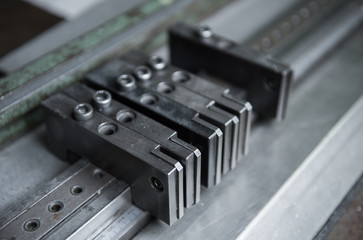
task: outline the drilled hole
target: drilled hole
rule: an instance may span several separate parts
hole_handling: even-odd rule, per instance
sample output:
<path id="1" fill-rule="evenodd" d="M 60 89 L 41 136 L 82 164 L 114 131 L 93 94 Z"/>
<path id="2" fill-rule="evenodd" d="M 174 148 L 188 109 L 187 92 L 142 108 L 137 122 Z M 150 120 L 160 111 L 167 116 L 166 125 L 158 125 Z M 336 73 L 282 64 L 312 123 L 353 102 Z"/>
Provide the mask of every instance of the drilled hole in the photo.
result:
<path id="1" fill-rule="evenodd" d="M 279 87 L 279 81 L 276 79 L 271 78 L 267 78 L 266 80 L 265 78 L 265 85 L 266 89 L 274 92 L 278 91 Z"/>
<path id="2" fill-rule="evenodd" d="M 84 187 L 79 185 L 76 185 L 72 187 L 70 191 L 72 193 L 70 194 L 76 195 L 80 194 L 84 191 Z"/>
<path id="3" fill-rule="evenodd" d="M 164 188 L 161 182 L 158 178 L 154 177 L 151 177 L 150 179 L 150 183 L 152 187 L 156 190 L 160 192 L 163 192 Z"/>
<path id="4" fill-rule="evenodd" d="M 190 78 L 189 74 L 185 73 L 187 72 L 180 71 L 176 71 L 178 72 L 174 72 L 172 75 L 172 80 L 176 82 L 180 82 L 183 83 L 189 80 Z"/>
<path id="5" fill-rule="evenodd" d="M 98 127 L 98 133 L 102 135 L 107 135 L 105 136 L 113 135 L 117 130 L 118 129 L 116 124 L 107 122 L 105 122 L 101 124 Z"/>
<path id="6" fill-rule="evenodd" d="M 103 171 L 99 169 L 95 169 L 92 174 L 92 177 L 96 179 L 100 179 L 104 177 L 104 175 Z"/>
<path id="7" fill-rule="evenodd" d="M 174 91 L 174 89 L 175 89 L 173 85 L 170 84 L 165 82 L 162 82 L 158 84 L 157 87 L 157 91 L 165 94 L 168 94 Z"/>
<path id="8" fill-rule="evenodd" d="M 54 213 L 58 212 L 62 210 L 64 206 L 63 202 L 59 201 L 57 201 L 50 203 L 48 206 L 48 210 L 53 213 Z"/>
<path id="9" fill-rule="evenodd" d="M 140 102 L 144 104 L 151 105 L 156 103 L 158 99 L 155 95 L 151 94 L 145 94 L 141 97 Z"/>
<path id="10" fill-rule="evenodd" d="M 24 227 L 24 230 L 31 232 L 37 230 L 40 226 L 40 221 L 36 219 L 32 219 L 30 220 L 29 220 L 25 223 L 23 227 Z"/>
<path id="11" fill-rule="evenodd" d="M 116 115 L 117 122 L 118 121 L 123 123 L 127 123 L 132 121 L 136 118 L 136 114 L 133 112 L 129 110 L 123 110 L 119 111 Z"/>

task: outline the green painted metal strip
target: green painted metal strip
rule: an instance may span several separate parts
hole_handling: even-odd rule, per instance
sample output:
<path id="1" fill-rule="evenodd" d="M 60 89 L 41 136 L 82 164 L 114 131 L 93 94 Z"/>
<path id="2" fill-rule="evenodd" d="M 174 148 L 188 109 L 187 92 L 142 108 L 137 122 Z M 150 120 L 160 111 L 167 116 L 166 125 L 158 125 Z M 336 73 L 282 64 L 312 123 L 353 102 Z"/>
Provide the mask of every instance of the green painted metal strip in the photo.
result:
<path id="1" fill-rule="evenodd" d="M 0 95 L 3 95 L 30 81 L 36 77 L 50 70 L 73 56 L 78 54 L 92 47 L 97 45 L 130 26 L 133 25 L 149 15 L 154 13 L 166 6 L 166 4 L 161 1 L 154 0 L 152 1 L 148 1 L 132 12 L 119 16 L 100 27 L 87 33 L 86 34 L 71 41 L 60 48 L 55 50 L 47 55 L 43 56 L 26 66 L 21 70 L 0 79 Z"/>
<path id="2" fill-rule="evenodd" d="M 102 62 L 94 62 L 91 64 L 87 65 L 71 74 L 67 75 L 34 94 L 27 97 L 18 103 L 17 105 L 0 115 L 0 127 L 8 123 L 5 127 L 0 128 L 0 144 L 4 143 L 8 139 L 18 133 L 26 131 L 29 127 L 34 126 L 35 122 L 41 122 L 40 112 L 32 114 L 30 118 L 27 113 L 38 106 L 41 101 L 55 92 L 79 80 L 88 72 Z M 165 20 L 166 24 L 160 27 L 150 40 L 140 47 L 143 51 L 150 53 L 162 45 L 166 43 L 167 39 L 165 28 L 173 22 L 181 20 L 194 24 L 218 10 L 224 5 L 235 0 L 217 0 L 213 1 L 207 0 L 197 1 L 190 5 L 187 10 L 176 14 L 170 19 Z M 88 48 L 81 48 L 85 46 L 92 47 L 103 41 L 96 43 L 94 39 L 98 39 L 97 31 L 101 33 L 104 31 L 112 36 L 108 29 L 115 29 L 110 27 L 105 30 L 104 26 L 92 32 L 96 36 L 79 41 L 78 48 L 81 52 Z M 154 13 L 160 7 L 160 3 L 155 5 L 155 1 L 150 1 L 149 4 L 142 5 L 142 9 L 136 10 L 146 14 Z M 60 50 L 55 53 L 51 53 L 52 57 L 45 56 L 42 63 L 47 64 L 47 59 L 55 58 L 60 63 L 64 62 L 63 57 L 70 49 L 67 50 Z M 35 65 L 40 63 L 34 63 L 33 68 L 38 71 L 39 75 L 56 66 L 52 64 L 45 67 L 39 66 L 39 68 Z M 141 38 L 137 38 L 129 45 L 124 47 L 123 52 L 128 48 L 139 45 L 146 39 Z M 119 17 L 119 26 L 125 26 L 120 28 L 119 32 L 126 27 L 124 21 L 120 20 L 123 17 Z M 159 0 L 165 4 L 169 4 L 173 2 L 172 0 Z M 26 75 L 27 73 L 23 68 L 18 74 Z M 27 114 L 23 119 L 18 117 Z M 56 53 L 61 55 L 57 57 Z"/>

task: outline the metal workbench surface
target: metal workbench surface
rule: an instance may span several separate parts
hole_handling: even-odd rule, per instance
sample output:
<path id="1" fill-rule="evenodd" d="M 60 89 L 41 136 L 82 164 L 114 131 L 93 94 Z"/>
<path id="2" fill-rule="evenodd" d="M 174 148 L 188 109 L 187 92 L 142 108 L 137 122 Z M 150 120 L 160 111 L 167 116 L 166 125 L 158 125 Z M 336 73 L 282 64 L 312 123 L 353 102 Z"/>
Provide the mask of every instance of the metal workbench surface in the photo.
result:
<path id="1" fill-rule="evenodd" d="M 362 26 L 355 33 L 350 36 L 316 66 L 314 70 L 305 76 L 292 91 L 288 109 L 287 119 L 281 123 L 261 121 L 255 122 L 252 128 L 250 143 L 250 153 L 233 171 L 223 177 L 222 182 L 217 186 L 211 189 L 202 189 L 201 201 L 193 207 L 186 210 L 185 215 L 182 219 L 172 226 L 168 226 L 160 221 L 153 219 L 134 239 L 232 239 L 237 237 L 258 214 L 289 177 L 309 155 L 363 93 L 363 83 L 362 79 L 363 71 L 363 50 L 362 46 L 363 38 Z M 41 184 L 50 180 L 69 166 L 49 152 L 46 147 L 45 126 L 41 126 L 8 145 L 2 147 L 0 154 L 0 205 L 2 209 L 21 200 Z M 237 6 L 241 7 L 243 2 L 237 2 L 223 10 L 208 20 L 216 30 L 230 35 L 235 32 L 235 28 L 229 24 Z M 222 14 L 231 16 L 221 20 Z M 244 38 L 236 35 L 231 38 Z"/>

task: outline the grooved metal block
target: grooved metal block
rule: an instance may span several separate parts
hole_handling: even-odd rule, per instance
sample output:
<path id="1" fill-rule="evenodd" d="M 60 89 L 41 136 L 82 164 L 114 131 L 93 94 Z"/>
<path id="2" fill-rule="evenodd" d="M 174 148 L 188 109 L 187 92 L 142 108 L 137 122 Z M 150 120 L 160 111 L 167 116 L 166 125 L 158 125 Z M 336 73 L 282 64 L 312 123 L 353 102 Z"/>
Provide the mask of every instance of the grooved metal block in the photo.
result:
<path id="1" fill-rule="evenodd" d="M 128 66 L 129 72 L 125 72 L 123 67 L 127 67 L 127 63 L 120 60 L 116 60 L 110 62 L 87 76 L 87 83 L 92 87 L 96 89 L 103 89 L 109 91 L 115 99 L 159 122 L 177 131 L 180 138 L 198 148 L 202 152 L 201 184 L 207 187 L 211 187 L 220 182 L 222 171 L 221 167 L 222 159 L 223 134 L 219 127 L 215 125 L 209 120 L 208 109 L 199 112 L 192 109 L 157 92 L 142 86 L 138 84 L 133 76 L 125 73 L 130 73 L 132 66 Z"/>
<path id="2" fill-rule="evenodd" d="M 168 152 L 176 158 L 183 165 L 184 173 L 184 203 L 187 208 L 200 201 L 200 186 L 201 164 L 201 153 L 197 148 L 183 141 L 178 137 L 177 132 L 157 122 L 117 101 L 113 100 L 110 93 L 104 90 L 100 90 L 96 91 L 82 84 L 75 84 L 63 90 L 63 93 L 79 102 L 92 104 L 95 110 L 101 114 L 114 120 L 126 127 L 147 138 L 160 144 L 164 151 Z"/>
<path id="3" fill-rule="evenodd" d="M 86 157 L 96 165 L 115 176 L 120 177 L 130 184 L 133 201 L 139 207 L 149 212 L 166 223 L 171 224 L 183 216 L 184 210 L 183 178 L 184 172 L 183 168 L 174 154 L 159 144 L 146 138 L 113 119 L 93 110 L 92 105 L 85 103 L 80 103 L 64 94 L 59 93 L 46 100 L 42 103 L 46 113 L 46 123 L 50 139 L 51 148 L 59 155 L 70 160 L 78 156 Z"/>
<path id="4" fill-rule="evenodd" d="M 246 100 L 250 101 L 254 109 L 259 115 L 280 120 L 285 117 L 292 74 L 290 68 L 267 56 L 249 47 L 243 46 L 215 34 L 207 27 L 194 28 L 183 23 L 179 23 L 172 26 L 169 30 L 169 40 L 171 63 L 182 68 L 195 73 L 203 71 L 224 81 L 229 82 L 243 89 Z"/>

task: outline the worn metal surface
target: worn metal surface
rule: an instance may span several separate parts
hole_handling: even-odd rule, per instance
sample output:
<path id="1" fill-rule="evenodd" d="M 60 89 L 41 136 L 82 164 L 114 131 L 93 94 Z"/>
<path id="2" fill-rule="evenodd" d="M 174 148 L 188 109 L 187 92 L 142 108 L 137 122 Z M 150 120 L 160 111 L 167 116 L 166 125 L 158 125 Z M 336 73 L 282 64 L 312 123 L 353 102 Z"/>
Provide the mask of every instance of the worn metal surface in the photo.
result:
<path id="1" fill-rule="evenodd" d="M 313 239 L 340 203 L 349 192 L 351 188 L 359 179 L 363 172 L 363 161 L 360 160 L 363 153 L 363 148 L 360 147 L 363 141 L 363 130 L 361 127 L 363 124 L 363 94 L 343 117 L 329 132 L 325 137 L 302 163 L 261 211 L 246 228 L 237 239 L 241 240 L 254 239 Z"/>
<path id="2" fill-rule="evenodd" d="M 2 100 L 0 103 L 0 131 L 4 132 L 1 136 L 7 137 L 16 134 L 18 130 L 24 130 L 27 124 L 18 121 L 16 127 L 3 127 L 7 124 L 38 106 L 41 100 L 58 90 L 65 87 L 71 83 L 79 80 L 91 69 L 130 48 L 130 47 L 139 45 L 150 37 L 154 37 L 152 41 L 147 41 L 150 51 L 165 42 L 165 35 L 159 34 L 176 19 L 186 18 L 191 22 L 196 22 L 217 10 L 221 6 L 231 0 L 209 1 L 201 1 L 195 2 L 190 0 L 176 1 L 148 1 L 139 7 L 117 17 L 84 35 L 73 40 L 61 47 L 39 58 L 30 64 L 4 78 L 0 81 Z M 1 142 L 7 139 L 0 139 Z"/>
<path id="3" fill-rule="evenodd" d="M 182 23 L 179 23 L 172 26 L 169 30 L 169 36 L 170 58 L 172 64 L 194 73 L 204 72 L 214 77 L 235 85 L 237 87 L 241 88 L 244 94 L 245 100 L 250 101 L 253 106 L 255 112 L 264 117 L 273 118 L 281 120 L 285 117 L 291 83 L 293 74 L 290 68 L 274 59 L 255 50 L 248 46 L 240 45 L 224 37 L 215 34 L 210 31 L 210 36 L 198 36 L 198 31 L 207 31 L 203 27 L 195 28 Z"/>
<path id="4" fill-rule="evenodd" d="M 110 62 L 93 72 L 87 75 L 87 83 L 92 87 L 96 89 L 104 89 L 110 92 L 116 100 L 120 101 L 132 108 L 138 111 L 178 132 L 179 137 L 183 140 L 197 147 L 202 152 L 202 169 L 201 182 L 205 187 L 210 187 L 220 183 L 222 171 L 221 166 L 222 161 L 223 133 L 216 125 L 212 124 L 208 120 L 208 115 L 203 112 L 199 113 L 178 102 L 172 100 L 154 91 L 144 88 L 141 84 L 137 84 L 133 81 L 134 84 L 132 88 L 120 89 L 117 83 L 118 78 L 124 74 L 128 74 L 127 76 L 133 78 L 130 74 L 133 72 L 134 68 L 121 59 L 117 59 Z"/>
<path id="5" fill-rule="evenodd" d="M 226 175 L 220 185 L 207 191 L 202 191 L 201 202 L 193 208 L 187 211 L 182 219 L 175 225 L 168 228 L 155 220 L 145 227 L 134 239 L 142 239 L 156 238 L 161 239 L 231 239 L 236 238 L 263 207 L 284 182 L 325 136 L 335 124 L 361 95 L 363 91 L 363 84 L 361 77 L 363 70 L 360 66 L 363 62 L 361 43 L 363 39 L 363 31 L 357 31 L 355 35 L 347 41 L 334 53 L 300 84 L 299 88 L 294 89 L 289 108 L 287 118 L 284 122 L 277 124 L 270 122 L 255 123 L 252 129 L 249 154 L 243 162 L 237 166 L 235 170 Z"/>
<path id="6" fill-rule="evenodd" d="M 96 237 L 97 240 L 100 236 L 108 236 L 114 239 L 119 238 L 127 239 L 132 236 L 145 224 L 150 220 L 150 214 L 143 211 L 132 205 L 131 195 L 129 186 L 124 182 L 116 179 L 107 173 L 99 169 L 85 160 L 80 160 L 49 182 L 41 186 L 34 192 L 28 195 L 21 204 L 14 203 L 9 208 L 1 209 L 0 226 L 0 239 L 92 239 Z M 29 224 L 31 220 L 33 225 Z"/>
<path id="7" fill-rule="evenodd" d="M 46 113 L 45 121 L 49 135 L 50 145 L 54 152 L 64 159 L 72 161 L 75 156 L 86 157 L 97 166 L 107 171 L 111 174 L 126 181 L 131 187 L 132 199 L 137 206 L 147 211 L 168 224 L 172 224 L 184 215 L 184 190 L 183 183 L 184 171 L 182 166 L 175 157 L 180 154 L 175 154 L 171 151 L 164 151 L 164 148 L 157 143 L 127 128 L 115 120 L 95 111 L 91 116 L 87 114 L 87 119 L 75 120 L 75 111 L 78 107 L 82 112 L 86 112 L 85 105 L 89 109 L 87 113 L 91 113 L 92 107 L 87 103 L 81 103 L 63 94 L 59 93 L 47 99 L 42 104 Z"/>
<path id="8" fill-rule="evenodd" d="M 149 79 L 143 81 L 139 80 L 137 84 L 151 91 L 157 96 L 161 95 L 197 112 L 204 116 L 204 120 L 221 129 L 223 134 L 223 148 L 222 171 L 225 174 L 236 166 L 237 159 L 243 156 L 241 152 L 246 150 L 248 143 L 243 140 L 248 140 L 248 136 L 250 125 L 250 118 L 251 105 L 227 94 L 228 90 L 223 87 L 214 84 L 192 74 L 187 73 L 172 65 L 164 63 L 165 65 L 163 69 L 151 70 Z M 124 55 L 119 59 L 121 67 L 117 70 L 119 74 L 126 73 L 133 73 L 137 75 L 139 69 L 151 67 L 148 56 L 136 51 L 132 51 Z M 191 89 L 185 86 L 189 84 L 195 84 Z"/>
<path id="9" fill-rule="evenodd" d="M 200 201 L 201 153 L 197 148 L 185 142 L 178 138 L 177 132 L 159 123 L 136 111 L 131 109 L 123 104 L 111 99 L 109 106 L 101 108 L 95 110 L 108 117 L 115 120 L 120 124 L 151 140 L 160 144 L 162 149 L 173 154 L 183 166 L 184 170 L 184 198 L 185 207 L 189 207 Z M 81 84 L 76 84 L 67 88 L 62 92 L 79 102 L 94 104 L 95 100 L 95 96 L 99 96 L 99 94 L 102 90 L 97 92 Z"/>

